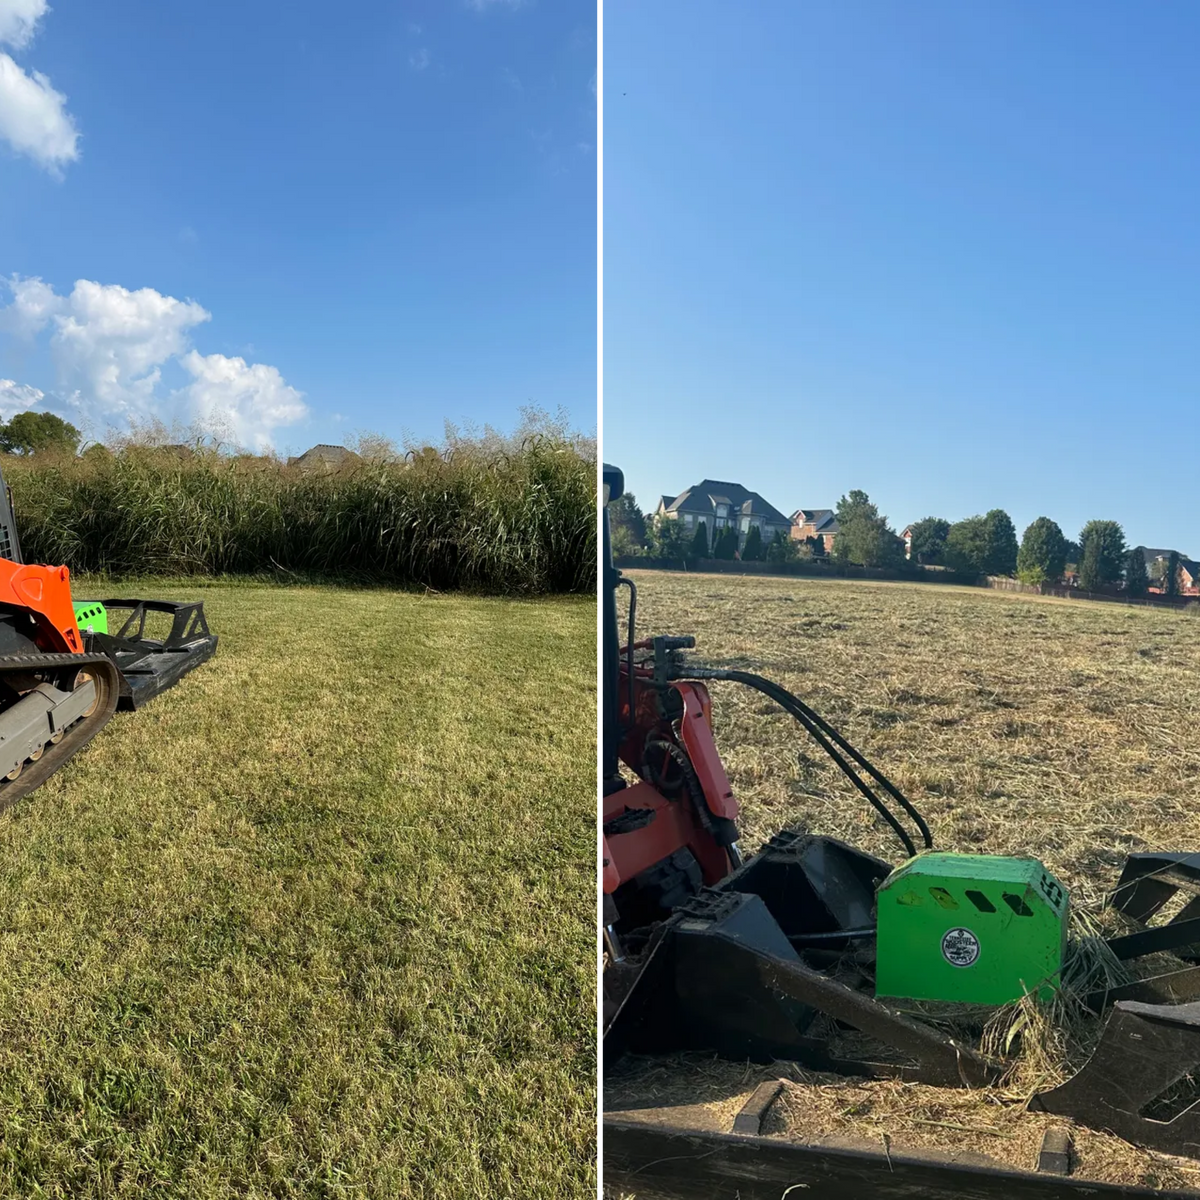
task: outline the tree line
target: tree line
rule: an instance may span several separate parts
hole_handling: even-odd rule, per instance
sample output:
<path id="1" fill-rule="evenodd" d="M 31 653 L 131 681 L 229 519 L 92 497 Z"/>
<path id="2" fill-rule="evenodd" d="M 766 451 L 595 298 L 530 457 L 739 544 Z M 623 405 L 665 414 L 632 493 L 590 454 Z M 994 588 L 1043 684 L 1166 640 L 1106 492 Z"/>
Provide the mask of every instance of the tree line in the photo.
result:
<path id="1" fill-rule="evenodd" d="M 1151 582 L 1141 547 L 1128 547 L 1120 523 L 1109 520 L 1087 521 L 1077 540 L 1070 540 L 1050 517 L 1037 517 L 1019 539 L 1010 516 L 1000 508 L 954 522 L 938 517 L 927 517 L 910 526 L 909 560 L 903 541 L 863 490 L 853 490 L 839 500 L 836 510 L 838 528 L 829 557 L 838 564 L 897 569 L 913 564 L 943 567 L 963 575 L 1009 576 L 1034 585 L 1059 582 L 1073 566 L 1084 591 L 1103 591 L 1122 586 L 1129 595 L 1144 595 Z M 780 532 L 767 544 L 758 529 L 753 527 L 739 556 L 737 529 L 728 526 L 711 537 L 703 520 L 690 534 L 677 518 L 643 515 L 633 494 L 627 493 L 610 510 L 614 554 L 621 556 L 647 555 L 675 559 L 723 558 L 784 563 L 818 559 L 826 555 L 822 539 L 794 540 Z M 1174 552 L 1155 572 L 1167 595 L 1179 593 L 1178 555 Z"/>

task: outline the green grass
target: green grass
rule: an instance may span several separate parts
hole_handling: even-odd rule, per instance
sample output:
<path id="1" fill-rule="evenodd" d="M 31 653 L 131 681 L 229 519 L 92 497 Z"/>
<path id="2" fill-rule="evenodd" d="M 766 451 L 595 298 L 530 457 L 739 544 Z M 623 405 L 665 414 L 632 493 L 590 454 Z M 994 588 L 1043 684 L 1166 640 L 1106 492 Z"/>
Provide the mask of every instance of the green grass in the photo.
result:
<path id="1" fill-rule="evenodd" d="M 220 1197 L 566 1197 L 594 1195 L 594 971 L 595 605 L 584 598 L 524 601 L 313 588 L 163 586 L 142 593 L 203 600 L 221 644 L 216 658 L 138 714 L 122 714 L 51 781 L 0 820 L 0 1195 Z M 79 597 L 104 590 L 93 581 L 75 589 Z"/>

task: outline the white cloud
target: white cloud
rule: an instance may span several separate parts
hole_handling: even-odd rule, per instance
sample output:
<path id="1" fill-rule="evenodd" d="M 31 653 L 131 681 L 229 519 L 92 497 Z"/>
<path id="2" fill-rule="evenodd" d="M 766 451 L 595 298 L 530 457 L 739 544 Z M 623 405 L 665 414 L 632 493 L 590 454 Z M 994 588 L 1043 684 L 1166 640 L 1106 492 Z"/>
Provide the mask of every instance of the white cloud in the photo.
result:
<path id="1" fill-rule="evenodd" d="M 24 154 L 57 173 L 64 165 L 77 159 L 79 134 L 72 117 L 66 110 L 66 97 L 54 89 L 47 77 L 39 72 L 26 73 L 6 54 L 0 52 L 0 137 L 8 142 L 17 153 Z"/>
<path id="2" fill-rule="evenodd" d="M 37 388 L 11 380 L 0 378 L 0 420 L 7 421 L 17 414 L 37 407 L 44 398 L 44 393 Z"/>
<path id="3" fill-rule="evenodd" d="M 182 365 L 193 377 L 193 382 L 180 392 L 205 428 L 225 430 L 238 444 L 260 450 L 271 446 L 270 434 L 276 428 L 294 423 L 304 418 L 308 412 L 301 393 L 287 384 L 277 368 L 263 364 L 248 364 L 243 358 L 212 354 L 203 356 L 193 349 L 181 359 Z"/>
<path id="4" fill-rule="evenodd" d="M 426 69 L 430 65 L 431 59 L 430 51 L 423 47 L 409 54 L 409 63 L 412 68 L 419 71 Z"/>
<path id="5" fill-rule="evenodd" d="M 7 282 L 14 298 L 8 307 L 0 310 L 0 332 L 9 332 L 23 340 L 31 340 L 46 327 L 54 313 L 60 311 L 64 303 L 63 299 L 55 294 L 52 287 L 38 278 L 21 279 L 14 276 Z"/>
<path id="6" fill-rule="evenodd" d="M 198 304 L 163 295 L 148 287 L 133 292 L 123 287 L 79 280 L 61 310 L 53 316 L 52 354 L 66 385 L 113 415 L 138 416 L 151 410 L 163 364 L 187 350 L 189 329 L 210 319 L 210 314 Z"/>
<path id="7" fill-rule="evenodd" d="M 48 9 L 47 0 L 0 0 L 0 43 L 5 43 L 18 50 L 25 48 L 33 38 L 37 23 Z"/>
<path id="8" fill-rule="evenodd" d="M 219 424 L 229 437 L 258 447 L 268 444 L 273 429 L 302 419 L 308 413 L 300 393 L 286 383 L 277 368 L 217 354 L 202 356 L 191 347 L 190 333 L 211 318 L 209 312 L 194 301 L 177 299 L 147 287 L 137 290 L 80 279 L 68 295 L 59 295 L 39 279 L 11 279 L 8 284 L 14 300 L 0 311 L 0 330 L 31 341 L 48 331 L 47 343 L 64 400 L 77 408 L 85 420 L 101 426 L 144 420 L 161 414 L 165 406 L 185 404 L 188 418 L 213 426 Z M 177 363 L 193 378 L 191 383 L 164 397 L 161 372 L 168 363 Z"/>

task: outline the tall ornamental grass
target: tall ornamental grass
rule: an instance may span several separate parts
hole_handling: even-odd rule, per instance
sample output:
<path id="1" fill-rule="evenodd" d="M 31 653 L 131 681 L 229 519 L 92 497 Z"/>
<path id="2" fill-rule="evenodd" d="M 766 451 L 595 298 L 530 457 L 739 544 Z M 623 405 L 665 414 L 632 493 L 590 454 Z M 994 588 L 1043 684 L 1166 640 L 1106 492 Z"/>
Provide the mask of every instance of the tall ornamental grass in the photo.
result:
<path id="1" fill-rule="evenodd" d="M 409 461 L 365 459 L 328 473 L 283 465 L 275 460 L 201 450 L 193 454 L 133 446 L 116 453 L 96 449 L 80 458 L 5 457 L 4 470 L 13 492 L 24 559 L 114 575 L 157 574 L 204 576 L 275 573 L 348 578 L 505 594 L 591 592 L 595 585 L 595 464 L 567 440 L 545 439 L 510 453 L 478 447 L 459 449 L 447 461 L 431 452 Z"/>

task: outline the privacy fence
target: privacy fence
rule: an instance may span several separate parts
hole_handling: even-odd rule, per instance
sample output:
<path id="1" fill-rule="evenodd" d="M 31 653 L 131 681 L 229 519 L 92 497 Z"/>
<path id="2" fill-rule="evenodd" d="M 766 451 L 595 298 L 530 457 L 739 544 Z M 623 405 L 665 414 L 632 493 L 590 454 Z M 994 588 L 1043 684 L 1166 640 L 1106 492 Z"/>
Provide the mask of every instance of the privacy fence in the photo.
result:
<path id="1" fill-rule="evenodd" d="M 782 564 L 719 559 L 677 559 L 640 556 L 620 556 L 613 561 L 620 569 L 653 569 L 721 574 L 795 576 L 818 578 L 840 578 L 915 581 L 963 585 L 977 582 L 974 577 L 960 575 L 942 568 L 912 565 L 899 570 L 859 566 L 821 559 Z"/>
<path id="2" fill-rule="evenodd" d="M 154 574 L 205 576 L 270 573 L 328 577 L 524 595 L 595 591 L 596 466 L 568 443 L 542 441 L 511 454 L 468 451 L 444 459 L 429 454 L 411 462 L 361 460 L 343 469 L 316 473 L 266 458 L 134 448 L 114 455 L 102 451 L 56 461 L 6 458 L 3 469 L 12 489 L 25 559 L 115 575 Z"/>
<path id="3" fill-rule="evenodd" d="M 1138 606 L 1161 607 L 1184 609 L 1194 606 L 1200 607 L 1200 599 L 1195 596 L 1177 596 L 1171 597 L 1155 593 L 1142 596 L 1131 596 L 1119 591 L 1110 593 L 1089 591 L 1057 584 L 1029 585 L 1008 577 L 989 576 L 982 579 L 982 585 L 993 589 L 1077 600 L 1098 601 Z"/>
<path id="4" fill-rule="evenodd" d="M 785 564 L 706 559 L 692 560 L 626 556 L 615 559 L 615 565 L 622 569 L 652 569 L 725 574 L 885 580 L 975 586 L 998 590 L 1079 600 L 1091 600 L 1142 606 L 1188 609 L 1191 605 L 1200 608 L 1200 598 L 1193 596 L 1168 597 L 1155 594 L 1133 598 L 1122 593 L 1096 593 L 1055 584 L 1029 585 L 1009 577 L 973 576 L 935 567 L 909 566 L 900 570 L 864 567 L 819 560 Z"/>

